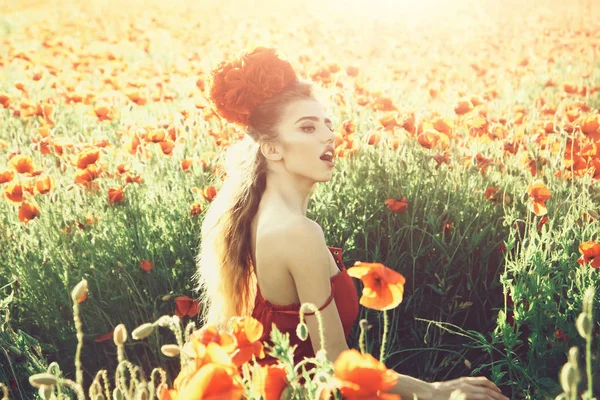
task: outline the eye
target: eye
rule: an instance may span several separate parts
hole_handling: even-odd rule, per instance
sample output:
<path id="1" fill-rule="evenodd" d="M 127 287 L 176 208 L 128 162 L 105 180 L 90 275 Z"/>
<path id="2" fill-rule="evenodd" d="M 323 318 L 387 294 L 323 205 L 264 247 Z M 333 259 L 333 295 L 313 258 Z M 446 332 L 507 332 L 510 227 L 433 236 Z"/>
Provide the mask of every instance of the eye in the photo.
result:
<path id="1" fill-rule="evenodd" d="M 299 129 L 304 130 L 302 131 L 307 132 L 306 129 L 311 129 L 313 130 L 309 132 L 314 132 L 314 129 L 317 129 L 313 126 L 304 126 Z"/>

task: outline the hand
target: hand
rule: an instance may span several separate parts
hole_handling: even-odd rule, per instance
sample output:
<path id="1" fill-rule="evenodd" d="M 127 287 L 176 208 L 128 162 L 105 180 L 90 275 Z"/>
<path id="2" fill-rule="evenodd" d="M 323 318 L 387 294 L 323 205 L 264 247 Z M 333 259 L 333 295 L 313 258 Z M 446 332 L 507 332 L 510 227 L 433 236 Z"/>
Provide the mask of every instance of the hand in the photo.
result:
<path id="1" fill-rule="evenodd" d="M 458 390 L 466 395 L 465 400 L 508 400 L 508 397 L 502 395 L 500 390 L 495 384 L 484 377 L 463 377 L 454 380 L 432 383 L 433 392 L 432 395 L 432 400 L 448 400 L 453 391 Z"/>

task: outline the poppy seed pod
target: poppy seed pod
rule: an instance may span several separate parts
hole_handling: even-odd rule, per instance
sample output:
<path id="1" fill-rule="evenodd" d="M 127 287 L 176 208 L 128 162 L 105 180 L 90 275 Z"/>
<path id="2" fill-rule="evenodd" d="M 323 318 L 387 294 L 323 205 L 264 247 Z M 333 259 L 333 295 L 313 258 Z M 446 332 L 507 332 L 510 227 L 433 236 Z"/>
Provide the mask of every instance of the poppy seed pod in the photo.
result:
<path id="1" fill-rule="evenodd" d="M 143 339 L 147 337 L 152 333 L 154 329 L 154 325 L 150 323 L 144 323 L 132 331 L 132 337 L 134 340 L 138 340 Z"/>
<path id="2" fill-rule="evenodd" d="M 128 336 L 127 331 L 124 325 L 123 324 L 119 324 L 115 329 L 114 331 L 113 338 L 115 345 L 120 346 L 118 345 L 123 345 L 126 341 Z"/>

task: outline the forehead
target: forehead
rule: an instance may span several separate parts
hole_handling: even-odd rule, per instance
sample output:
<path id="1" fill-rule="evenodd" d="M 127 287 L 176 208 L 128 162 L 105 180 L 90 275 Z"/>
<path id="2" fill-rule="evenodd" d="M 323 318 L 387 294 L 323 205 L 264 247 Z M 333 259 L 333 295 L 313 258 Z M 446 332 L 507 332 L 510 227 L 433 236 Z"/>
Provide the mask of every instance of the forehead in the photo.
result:
<path id="1" fill-rule="evenodd" d="M 322 120 L 327 118 L 326 111 L 323 105 L 318 101 L 311 99 L 304 99 L 291 102 L 284 108 L 282 115 L 282 120 L 286 123 L 295 123 L 300 117 L 311 116 L 317 117 Z"/>

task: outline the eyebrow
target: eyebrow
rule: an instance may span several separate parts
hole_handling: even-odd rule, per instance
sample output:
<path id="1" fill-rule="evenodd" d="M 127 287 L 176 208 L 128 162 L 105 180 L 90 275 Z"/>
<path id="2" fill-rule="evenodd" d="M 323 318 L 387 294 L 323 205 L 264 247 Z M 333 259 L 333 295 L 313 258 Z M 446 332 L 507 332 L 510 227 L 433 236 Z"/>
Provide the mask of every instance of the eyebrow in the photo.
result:
<path id="1" fill-rule="evenodd" d="M 317 122 L 319 121 L 319 118 L 314 116 L 306 116 L 298 119 L 295 123 L 295 124 L 301 121 L 306 119 L 311 120 Z M 331 125 L 331 120 L 330 120 L 327 118 L 326 117 L 324 121 L 326 123 L 330 123 Z"/>

